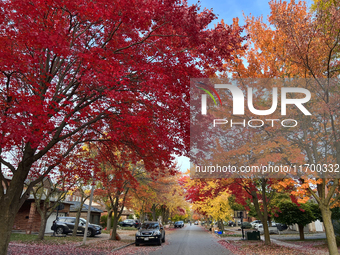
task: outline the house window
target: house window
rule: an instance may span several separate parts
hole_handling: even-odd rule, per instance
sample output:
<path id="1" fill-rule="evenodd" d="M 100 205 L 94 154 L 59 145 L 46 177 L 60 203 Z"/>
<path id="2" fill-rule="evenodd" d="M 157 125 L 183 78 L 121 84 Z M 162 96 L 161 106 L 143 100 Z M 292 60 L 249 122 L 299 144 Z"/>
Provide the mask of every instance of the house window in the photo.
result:
<path id="1" fill-rule="evenodd" d="M 246 218 L 247 216 L 245 211 L 235 211 L 234 213 L 234 217 L 237 218 L 242 218 L 240 217 Z"/>

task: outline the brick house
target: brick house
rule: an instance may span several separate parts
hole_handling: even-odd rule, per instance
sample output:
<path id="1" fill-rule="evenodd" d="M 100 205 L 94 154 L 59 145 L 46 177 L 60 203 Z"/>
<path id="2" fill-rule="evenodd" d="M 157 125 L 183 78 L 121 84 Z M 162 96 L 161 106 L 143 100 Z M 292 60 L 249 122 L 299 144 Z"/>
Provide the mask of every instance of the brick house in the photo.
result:
<path id="1" fill-rule="evenodd" d="M 233 218 L 236 224 L 240 221 L 241 221 L 241 215 L 243 219 L 243 222 L 250 222 L 254 220 L 252 219 L 256 219 L 255 218 L 248 216 L 249 212 L 245 210 L 241 211 L 234 210 L 234 216 Z"/>
<path id="2" fill-rule="evenodd" d="M 24 231 L 28 234 L 36 232 L 39 232 L 41 221 L 40 215 L 37 210 L 35 200 L 32 194 L 24 203 L 17 214 L 15 218 L 13 229 L 19 231 Z M 57 213 L 53 212 L 47 220 L 46 228 L 44 233 L 50 233 L 52 232 L 51 228 L 53 221 L 56 217 Z M 64 209 L 59 211 L 58 212 L 58 216 L 67 216 L 69 212 L 70 208 L 70 204 L 62 202 L 64 205 Z"/>
<path id="3" fill-rule="evenodd" d="M 39 231 L 41 223 L 41 218 L 39 212 L 37 211 L 35 198 L 34 198 L 33 194 L 30 194 L 29 198 L 25 201 L 19 210 L 16 216 L 14 221 L 13 230 L 20 231 L 24 231 L 28 234 L 36 232 L 40 232 Z M 53 221 L 56 217 L 57 212 L 53 212 L 47 220 L 45 231 L 47 233 L 52 232 L 51 228 Z M 59 211 L 58 214 L 60 216 L 65 216 L 69 214 L 70 204 L 66 202 L 59 202 L 64 205 L 64 209 Z M 49 178 L 45 178 L 43 182 L 44 189 L 51 189 L 52 184 Z M 11 181 L 11 176 L 5 176 L 5 180 L 9 184 Z M 41 197 L 41 202 L 45 200 L 44 196 Z M 3 188 L 6 188 L 5 184 L 2 181 Z M 52 198 L 50 200 L 53 205 L 53 198 Z"/>

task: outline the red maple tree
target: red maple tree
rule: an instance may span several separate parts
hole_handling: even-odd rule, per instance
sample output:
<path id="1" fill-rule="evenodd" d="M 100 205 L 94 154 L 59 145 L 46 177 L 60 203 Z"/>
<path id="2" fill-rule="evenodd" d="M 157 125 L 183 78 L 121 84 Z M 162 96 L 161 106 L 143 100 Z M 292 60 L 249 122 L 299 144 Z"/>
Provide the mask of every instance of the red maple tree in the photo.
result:
<path id="1" fill-rule="evenodd" d="M 205 76 L 208 69 L 210 73 L 223 67 L 222 62 L 229 59 L 232 51 L 240 46 L 242 28 L 218 26 L 209 30 L 205 28 L 216 17 L 209 9 L 198 13 L 198 6 L 192 6 L 172 0 L 158 1 L 115 1 L 99 0 L 88 2 L 78 0 L 16 1 L 0 2 L 0 81 L 0 122 L 1 166 L 5 166 L 12 174 L 11 182 L 6 182 L 2 170 L 0 190 L 1 221 L 0 226 L 0 254 L 6 254 L 14 217 L 33 186 L 61 162 L 78 144 L 103 138 L 103 133 L 108 134 L 113 142 L 131 147 L 135 160 L 144 158 L 147 169 L 153 169 L 161 164 L 170 164 L 172 153 L 183 154 L 188 143 L 188 118 L 189 78 Z M 58 144 L 60 149 L 54 156 L 46 170 L 30 183 L 27 190 L 23 193 L 23 184 L 33 165 Z"/>

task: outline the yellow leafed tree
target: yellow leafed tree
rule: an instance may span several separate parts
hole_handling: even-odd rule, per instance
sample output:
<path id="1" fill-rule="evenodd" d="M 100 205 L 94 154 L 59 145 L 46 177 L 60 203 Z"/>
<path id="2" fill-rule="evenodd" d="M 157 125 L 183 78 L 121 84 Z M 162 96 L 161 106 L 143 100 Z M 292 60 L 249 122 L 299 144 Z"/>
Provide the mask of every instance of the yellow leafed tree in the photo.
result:
<path id="1" fill-rule="evenodd" d="M 223 221 L 231 219 L 233 212 L 230 206 L 228 198 L 230 197 L 229 191 L 225 190 L 218 193 L 218 194 L 211 197 L 205 197 L 201 200 L 193 203 L 193 209 L 198 212 L 207 216 L 218 222 L 219 226 L 219 228 L 223 230 L 224 228 Z M 215 182 L 211 181 L 209 181 L 207 186 L 203 189 L 213 189 L 216 184 Z"/>

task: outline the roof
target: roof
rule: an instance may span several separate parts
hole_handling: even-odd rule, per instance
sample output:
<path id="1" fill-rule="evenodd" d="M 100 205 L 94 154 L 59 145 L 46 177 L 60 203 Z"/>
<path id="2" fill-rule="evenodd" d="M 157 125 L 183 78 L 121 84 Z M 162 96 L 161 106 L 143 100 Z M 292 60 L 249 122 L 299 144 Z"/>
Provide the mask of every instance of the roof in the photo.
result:
<path id="1" fill-rule="evenodd" d="M 71 201 L 67 202 L 71 204 L 70 209 L 70 211 L 77 211 L 81 204 L 81 202 L 73 201 Z M 95 212 L 102 213 L 103 211 L 97 208 L 91 206 L 91 212 Z M 89 206 L 85 204 L 84 203 L 81 211 L 88 211 Z"/>
<path id="2" fill-rule="evenodd" d="M 49 197 L 48 199 L 50 200 L 48 201 L 55 202 L 66 204 L 71 204 L 71 202 L 67 201 L 58 201 L 58 199 L 54 197 Z M 35 198 L 33 194 L 30 194 L 28 198 L 26 199 L 29 200 L 35 200 Z M 44 193 L 40 198 L 41 202 L 42 201 L 46 200 L 46 196 Z"/>

